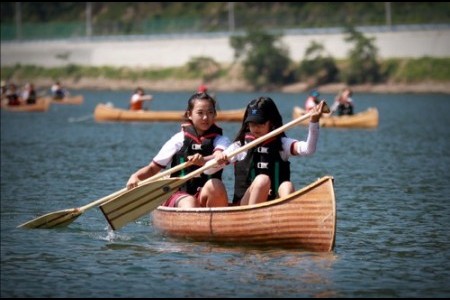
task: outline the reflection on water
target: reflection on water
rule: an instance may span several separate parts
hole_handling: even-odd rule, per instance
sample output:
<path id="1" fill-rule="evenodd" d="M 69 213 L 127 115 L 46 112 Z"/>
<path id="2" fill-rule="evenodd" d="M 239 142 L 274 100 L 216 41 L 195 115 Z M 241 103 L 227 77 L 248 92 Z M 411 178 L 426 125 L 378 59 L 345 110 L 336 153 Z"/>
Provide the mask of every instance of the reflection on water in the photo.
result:
<path id="1" fill-rule="evenodd" d="M 236 247 L 198 242 L 184 242 L 171 239 L 167 241 L 155 240 L 147 235 L 143 235 L 140 243 L 113 242 L 105 246 L 106 249 L 128 254 L 120 261 L 126 265 L 129 258 L 130 264 L 138 258 L 144 259 L 150 255 L 158 257 L 160 267 L 172 269 L 163 263 L 174 263 L 173 259 L 167 259 L 167 257 L 177 257 L 177 273 L 171 276 L 180 276 L 179 271 L 184 272 L 181 281 L 190 282 L 190 288 L 184 292 L 197 291 L 191 296 L 219 296 L 228 297 L 239 296 L 266 297 L 270 295 L 274 297 L 334 297 L 338 296 L 337 292 L 330 288 L 333 284 L 330 274 L 337 257 L 336 253 L 317 253 L 298 250 L 276 249 L 264 249 L 253 247 Z M 201 273 L 200 277 L 217 278 L 217 281 L 208 280 L 208 285 L 206 290 L 202 280 L 197 280 Z M 235 282 L 231 287 L 228 282 Z M 149 243 L 142 243 L 146 239 Z M 162 290 L 160 296 L 165 295 Z M 219 289 L 220 294 L 216 294 Z"/>

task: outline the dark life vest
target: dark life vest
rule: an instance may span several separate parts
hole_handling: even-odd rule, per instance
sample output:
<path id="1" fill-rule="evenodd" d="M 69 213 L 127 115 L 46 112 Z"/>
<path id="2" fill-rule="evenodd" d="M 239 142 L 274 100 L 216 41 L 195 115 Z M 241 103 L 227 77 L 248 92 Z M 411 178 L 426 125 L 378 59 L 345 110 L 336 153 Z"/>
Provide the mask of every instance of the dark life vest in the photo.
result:
<path id="1" fill-rule="evenodd" d="M 36 92 L 33 90 L 32 92 L 31 90 L 26 101 L 28 105 L 29 104 L 35 104 L 37 99 Z"/>
<path id="2" fill-rule="evenodd" d="M 192 124 L 183 124 L 182 127 L 184 134 L 184 140 L 183 145 L 179 151 L 173 156 L 171 168 L 187 161 L 187 157 L 199 153 L 203 156 L 208 156 L 214 153 L 214 139 L 218 136 L 222 135 L 222 129 L 214 124 L 200 137 Z M 202 174 L 199 176 L 191 179 L 179 190 L 181 190 L 193 195 L 197 192 L 198 188 L 202 187 L 210 178 L 216 178 L 221 179 L 223 171 L 221 170 L 211 175 Z M 193 165 L 173 174 L 172 173 L 171 177 L 183 176 L 199 168 L 199 166 Z"/>
<path id="3" fill-rule="evenodd" d="M 256 176 L 262 174 L 268 175 L 271 180 L 271 189 L 267 200 L 272 200 L 276 198 L 280 184 L 285 181 L 290 181 L 290 162 L 282 159 L 280 155 L 282 148 L 281 137 L 279 136 L 268 140 L 258 146 L 248 150 L 247 154 L 244 160 L 235 163 L 235 186 L 234 191 L 233 204 L 238 204 L 248 188 Z M 245 142 L 247 143 L 252 141 L 256 138 L 248 132 L 245 137 Z"/>
<path id="4" fill-rule="evenodd" d="M 353 105 L 349 104 L 342 104 L 342 103 L 338 105 L 337 109 L 337 113 L 339 116 L 346 115 L 353 115 Z"/>
<path id="5" fill-rule="evenodd" d="M 17 94 L 13 93 L 11 94 L 7 94 L 6 96 L 8 100 L 8 105 L 11 106 L 17 106 L 21 104 L 19 100 L 19 98 Z"/>
<path id="6" fill-rule="evenodd" d="M 57 89 L 55 92 L 54 90 L 53 99 L 57 100 L 61 100 L 65 97 L 65 93 L 63 89 Z"/>

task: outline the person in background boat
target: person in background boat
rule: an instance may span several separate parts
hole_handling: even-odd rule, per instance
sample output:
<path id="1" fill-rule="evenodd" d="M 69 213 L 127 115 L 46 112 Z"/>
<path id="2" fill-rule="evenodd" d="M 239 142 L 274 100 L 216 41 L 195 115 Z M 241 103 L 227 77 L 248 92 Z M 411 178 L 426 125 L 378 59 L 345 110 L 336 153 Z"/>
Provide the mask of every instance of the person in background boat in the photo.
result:
<path id="1" fill-rule="evenodd" d="M 202 92 L 207 93 L 208 91 L 208 89 L 206 85 L 202 84 L 198 87 L 197 92 L 202 93 Z"/>
<path id="2" fill-rule="evenodd" d="M 6 99 L 7 86 L 5 81 L 3 80 L 1 80 L 1 100 L 4 101 L 2 100 Z"/>
<path id="3" fill-rule="evenodd" d="M 10 83 L 6 92 L 6 99 L 8 100 L 7 104 L 10 106 L 17 106 L 21 105 L 22 101 L 18 94 L 17 87 L 14 83 Z"/>
<path id="4" fill-rule="evenodd" d="M 202 84 L 198 87 L 197 92 L 203 92 L 208 93 L 208 87 L 204 84 Z M 209 93 L 210 96 L 217 101 L 216 95 L 213 93 Z"/>
<path id="5" fill-rule="evenodd" d="M 172 177 L 182 176 L 195 170 L 201 166 L 207 161 L 213 159 L 229 146 L 230 142 L 228 138 L 222 135 L 222 129 L 215 124 L 216 108 L 216 103 L 214 99 L 206 93 L 195 93 L 189 98 L 187 108 L 185 114 L 185 122 L 181 126 L 181 131 L 172 136 L 163 146 L 158 153 L 149 164 L 131 175 L 127 183 L 127 189 L 135 188 L 139 182 L 156 174 L 169 165 L 173 167 L 187 161 L 191 161 L 192 165 L 177 173 L 172 174 Z M 163 205 L 173 207 L 219 207 L 228 206 L 228 199 L 226 189 L 221 179 L 222 173 L 218 172 L 211 176 L 204 175 L 191 179 L 178 191 L 173 194 Z"/>
<path id="6" fill-rule="evenodd" d="M 306 100 L 305 103 L 305 111 L 308 112 L 316 106 L 320 102 L 319 98 L 320 94 L 317 90 L 313 90 L 309 95 Z"/>
<path id="7" fill-rule="evenodd" d="M 130 100 L 130 104 L 129 109 L 132 110 L 142 110 L 144 101 L 150 101 L 154 98 L 153 97 L 152 95 L 146 95 L 144 90 L 140 87 L 137 87 L 135 91 Z"/>
<path id="8" fill-rule="evenodd" d="M 241 127 L 233 143 L 215 158 L 220 166 L 206 170 L 205 173 L 212 174 L 229 162 L 234 163 L 235 184 L 234 189 L 233 205 L 246 205 L 255 204 L 286 196 L 296 190 L 290 179 L 290 156 L 309 156 L 315 152 L 319 134 L 319 122 L 324 104 L 323 100 L 311 110 L 309 129 L 306 141 L 301 141 L 287 137 L 285 133 L 280 134 L 245 152 L 240 153 L 229 160 L 227 154 L 248 143 L 284 125 L 283 124 L 282 117 L 274 101 L 268 97 L 260 97 L 248 103 Z"/>
<path id="9" fill-rule="evenodd" d="M 31 83 L 27 83 L 24 88 L 24 90 L 22 93 L 22 97 L 23 101 L 27 104 L 35 104 L 37 99 L 36 90 L 35 92 L 34 85 Z"/>
<path id="10" fill-rule="evenodd" d="M 61 85 L 60 81 L 57 81 L 52 85 L 51 90 L 52 96 L 54 100 L 61 100 L 64 98 L 69 96 L 69 92 Z"/>
<path id="11" fill-rule="evenodd" d="M 353 101 L 351 97 L 353 95 L 352 90 L 348 87 L 346 87 L 336 96 L 335 101 L 331 109 L 332 112 L 336 112 L 338 116 L 347 115 L 353 115 L 354 113 L 354 106 Z"/>

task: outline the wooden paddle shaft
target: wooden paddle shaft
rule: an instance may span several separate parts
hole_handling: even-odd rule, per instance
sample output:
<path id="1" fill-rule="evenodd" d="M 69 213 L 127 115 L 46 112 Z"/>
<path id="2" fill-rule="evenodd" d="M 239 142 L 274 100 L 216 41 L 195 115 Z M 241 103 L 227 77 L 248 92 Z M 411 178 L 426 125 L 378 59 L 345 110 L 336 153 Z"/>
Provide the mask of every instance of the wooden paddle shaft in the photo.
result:
<path id="1" fill-rule="evenodd" d="M 158 173 L 153 176 L 146 179 L 138 183 L 138 185 L 142 185 L 162 178 L 166 176 L 179 171 L 185 168 L 191 164 L 191 162 L 187 161 L 189 162 L 185 162 L 167 170 Z M 93 207 L 97 206 L 110 200 L 128 191 L 127 187 L 120 190 L 115 192 L 114 193 L 95 201 L 85 205 L 79 208 L 79 210 L 83 212 L 84 211 Z"/>

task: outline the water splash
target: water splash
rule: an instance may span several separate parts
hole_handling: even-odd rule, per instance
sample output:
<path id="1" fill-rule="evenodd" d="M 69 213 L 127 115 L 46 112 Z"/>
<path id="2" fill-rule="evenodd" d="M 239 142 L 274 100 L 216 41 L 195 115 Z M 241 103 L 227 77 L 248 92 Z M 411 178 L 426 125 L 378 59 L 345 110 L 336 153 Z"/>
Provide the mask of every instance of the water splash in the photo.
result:
<path id="1" fill-rule="evenodd" d="M 68 122 L 71 123 L 75 123 L 87 121 L 93 119 L 93 114 L 88 115 L 79 117 L 72 117 L 68 118 Z"/>

